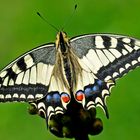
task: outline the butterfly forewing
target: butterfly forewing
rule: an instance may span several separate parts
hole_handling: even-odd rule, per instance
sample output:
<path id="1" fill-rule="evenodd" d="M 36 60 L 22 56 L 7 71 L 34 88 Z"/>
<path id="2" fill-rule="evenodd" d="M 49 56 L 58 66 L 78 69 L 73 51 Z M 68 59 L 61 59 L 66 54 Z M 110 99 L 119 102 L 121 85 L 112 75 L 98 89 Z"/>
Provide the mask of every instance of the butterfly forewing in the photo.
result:
<path id="1" fill-rule="evenodd" d="M 117 35 L 105 34 L 88 34 L 90 35 L 85 35 L 81 36 L 71 39 L 70 44 L 71 42 L 71 46 L 76 54 L 80 59 L 83 64 L 83 65 L 87 65 L 88 68 L 96 75 L 98 79 L 106 81 L 111 80 L 116 80 L 116 79 L 121 77 L 130 70 L 133 69 L 139 65 L 140 57 L 139 59 L 140 53 L 140 41 L 126 36 Z"/>
<path id="2" fill-rule="evenodd" d="M 33 101 L 33 100 L 41 98 L 46 95 L 48 91 L 48 87 L 49 83 L 52 73 L 55 62 L 55 48 L 54 44 L 48 44 L 50 45 L 45 45 L 31 51 L 25 54 L 14 61 L 11 64 L 4 68 L 0 74 L 0 87 L 1 85 L 0 92 L 0 100 L 1 102 L 12 101 Z"/>

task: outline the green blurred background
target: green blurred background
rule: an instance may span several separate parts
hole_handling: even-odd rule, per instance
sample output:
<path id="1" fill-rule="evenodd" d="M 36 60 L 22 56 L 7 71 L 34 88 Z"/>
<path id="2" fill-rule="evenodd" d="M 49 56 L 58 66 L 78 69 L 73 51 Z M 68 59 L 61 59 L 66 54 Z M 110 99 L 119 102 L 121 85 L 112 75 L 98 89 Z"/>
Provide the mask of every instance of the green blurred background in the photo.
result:
<path id="1" fill-rule="evenodd" d="M 70 37 L 87 33 L 108 33 L 123 34 L 135 37 L 140 38 L 140 0 L 68 0 L 25 0 L 1 0 L 0 3 L 0 67 L 1 69 L 11 61 L 25 52 L 39 45 L 49 42 L 55 42 L 56 31 L 37 16 L 36 13 L 38 11 L 52 23 L 57 27 L 61 28 L 66 20 L 69 18 L 73 11 L 75 3 L 79 4 L 77 10 L 72 20 L 70 20 L 70 25 L 64 29 Z M 109 139 L 118 140 L 126 140 L 139 139 L 140 135 L 140 98 L 140 69 L 136 69 L 118 81 L 117 86 L 113 88 L 111 97 L 109 98 L 107 102 L 110 115 L 110 119 L 108 121 L 100 108 L 98 110 L 98 116 L 104 121 L 104 131 L 99 135 L 94 137 L 90 137 L 91 140 L 111 140 Z M 37 116 L 30 116 L 27 112 L 28 104 L 18 103 L 8 103 L 6 104 L 0 104 L 0 140 L 26 140 L 30 139 L 37 140 L 58 140 L 60 139 L 52 135 L 47 130 L 45 120 L 44 120 Z"/>

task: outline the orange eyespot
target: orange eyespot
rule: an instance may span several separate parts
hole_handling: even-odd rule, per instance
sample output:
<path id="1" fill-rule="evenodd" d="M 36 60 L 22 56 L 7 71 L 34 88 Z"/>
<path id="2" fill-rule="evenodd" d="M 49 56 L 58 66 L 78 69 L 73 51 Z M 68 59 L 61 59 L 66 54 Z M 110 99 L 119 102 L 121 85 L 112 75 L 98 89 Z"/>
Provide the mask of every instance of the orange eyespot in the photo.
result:
<path id="1" fill-rule="evenodd" d="M 82 91 L 78 91 L 76 94 L 76 98 L 78 101 L 82 101 L 83 100 L 85 96 L 83 92 Z"/>
<path id="2" fill-rule="evenodd" d="M 62 93 L 61 98 L 63 102 L 68 103 L 70 100 L 70 98 L 68 94 L 64 93 Z"/>

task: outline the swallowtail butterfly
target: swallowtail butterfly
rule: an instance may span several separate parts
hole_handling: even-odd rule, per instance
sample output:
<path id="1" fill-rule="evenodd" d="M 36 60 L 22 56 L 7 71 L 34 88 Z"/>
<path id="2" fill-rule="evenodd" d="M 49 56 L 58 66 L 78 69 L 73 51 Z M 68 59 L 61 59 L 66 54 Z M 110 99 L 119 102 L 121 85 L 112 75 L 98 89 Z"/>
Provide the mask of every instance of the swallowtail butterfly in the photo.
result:
<path id="1" fill-rule="evenodd" d="M 30 114 L 38 114 L 46 119 L 47 125 L 52 133 L 60 137 L 76 137 L 76 132 L 79 128 L 78 134 L 79 132 L 81 136 L 85 131 L 88 134 L 98 134 L 102 129 L 102 123 L 100 119 L 95 118 L 96 114 L 95 107 L 100 106 L 103 110 L 108 118 L 109 117 L 106 104 L 106 97 L 110 96 L 111 88 L 115 85 L 115 81 L 133 69 L 140 65 L 140 41 L 130 37 L 120 35 L 104 34 L 90 34 L 78 36 L 68 40 L 66 33 L 60 31 L 57 35 L 55 43 L 43 45 L 30 51 L 21 56 L 4 68 L 0 73 L 0 102 L 29 102 L 31 106 L 29 110 Z M 90 127 L 91 121 L 96 126 L 97 123 L 98 128 L 94 127 Z M 79 127 L 73 127 L 75 123 L 78 123 Z M 81 120 L 85 126 L 80 125 Z M 83 130 L 81 127 L 87 128 Z M 91 129 L 95 130 L 93 133 Z M 78 116 L 81 112 L 82 115 Z M 75 122 L 71 124 L 73 120 Z M 85 140 L 89 138 L 84 138 Z"/>

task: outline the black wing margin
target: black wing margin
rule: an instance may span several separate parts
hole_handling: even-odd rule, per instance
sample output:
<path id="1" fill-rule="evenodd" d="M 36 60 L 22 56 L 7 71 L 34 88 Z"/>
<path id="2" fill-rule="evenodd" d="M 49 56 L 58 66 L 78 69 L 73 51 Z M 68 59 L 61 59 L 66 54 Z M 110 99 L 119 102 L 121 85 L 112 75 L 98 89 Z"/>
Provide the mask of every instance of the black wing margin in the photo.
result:
<path id="1" fill-rule="evenodd" d="M 47 94 L 49 82 L 53 68 L 55 61 L 55 45 L 53 44 L 48 44 L 39 47 L 28 52 L 21 56 L 11 63 L 0 72 L 0 102 L 15 101 L 32 101 L 41 98 L 46 94 Z"/>

